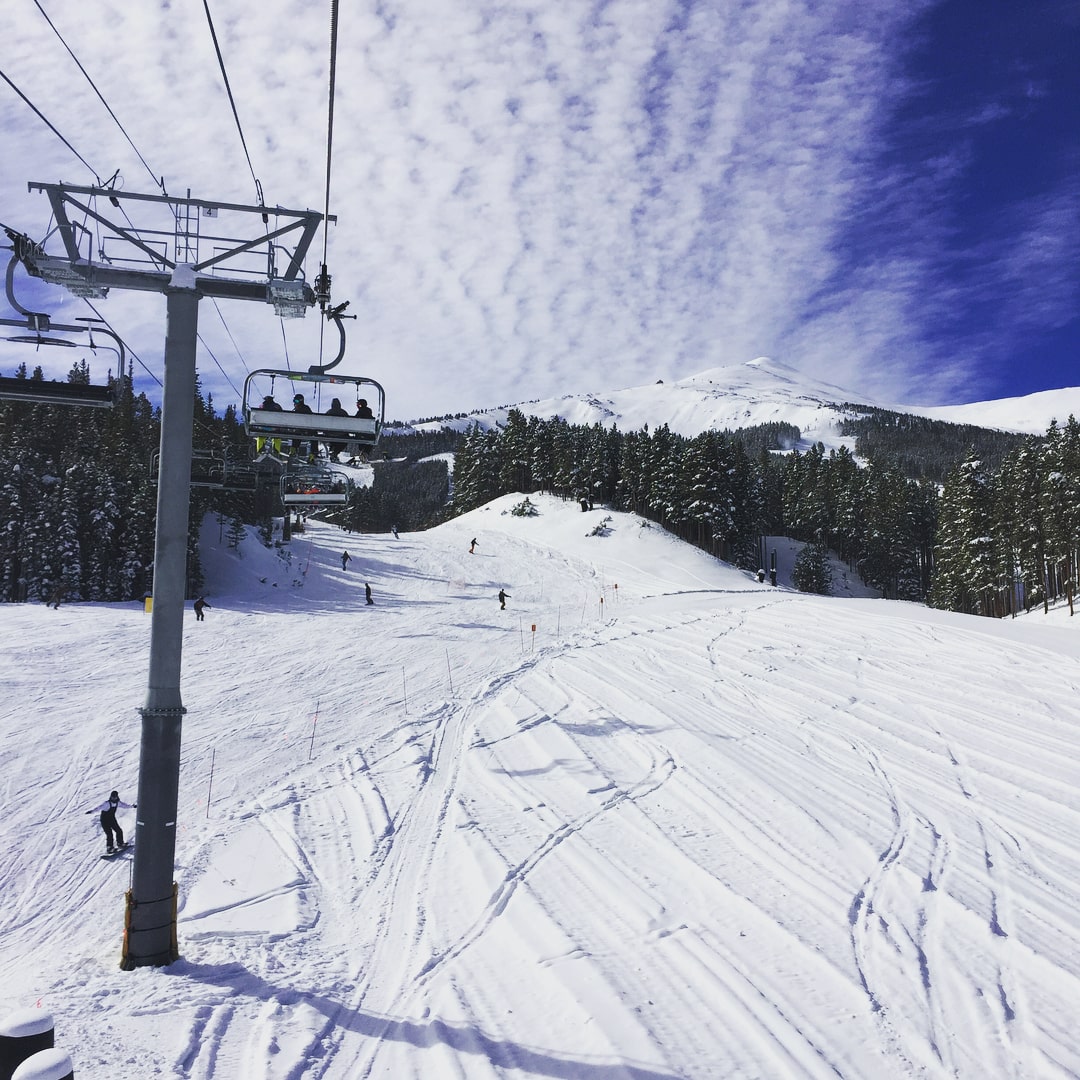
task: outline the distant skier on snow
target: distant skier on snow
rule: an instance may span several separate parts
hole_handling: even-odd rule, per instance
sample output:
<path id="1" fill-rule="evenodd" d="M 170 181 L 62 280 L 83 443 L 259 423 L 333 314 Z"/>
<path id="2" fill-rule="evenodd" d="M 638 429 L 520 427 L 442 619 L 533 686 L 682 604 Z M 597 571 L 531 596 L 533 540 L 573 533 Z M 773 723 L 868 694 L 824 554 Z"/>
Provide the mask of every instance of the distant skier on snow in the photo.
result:
<path id="1" fill-rule="evenodd" d="M 372 596 L 372 591 L 369 583 L 365 583 L 365 589 L 366 605 L 373 605 L 374 603 Z"/>
<path id="2" fill-rule="evenodd" d="M 500 602 L 500 609 L 505 611 L 505 602 L 507 598 L 511 598 L 509 594 L 502 589 L 501 588 L 498 594 L 498 598 Z"/>
<path id="3" fill-rule="evenodd" d="M 351 561 L 351 556 L 347 550 L 342 553 L 341 559 L 342 569 L 346 571 L 348 563 Z"/>
<path id="4" fill-rule="evenodd" d="M 212 608 L 201 596 L 195 600 L 193 607 L 197 621 L 204 621 L 204 609 Z"/>
<path id="5" fill-rule="evenodd" d="M 133 809 L 138 804 L 128 804 L 120 800 L 117 790 L 113 790 L 110 794 L 108 799 L 100 805 L 86 812 L 87 814 L 100 813 L 100 820 L 101 826 L 106 835 L 107 847 L 107 853 L 111 854 L 126 846 L 123 832 L 115 817 L 118 808 Z"/>
<path id="6" fill-rule="evenodd" d="M 473 538 L 470 543 L 469 553 L 474 553 L 477 542 L 476 538 Z"/>

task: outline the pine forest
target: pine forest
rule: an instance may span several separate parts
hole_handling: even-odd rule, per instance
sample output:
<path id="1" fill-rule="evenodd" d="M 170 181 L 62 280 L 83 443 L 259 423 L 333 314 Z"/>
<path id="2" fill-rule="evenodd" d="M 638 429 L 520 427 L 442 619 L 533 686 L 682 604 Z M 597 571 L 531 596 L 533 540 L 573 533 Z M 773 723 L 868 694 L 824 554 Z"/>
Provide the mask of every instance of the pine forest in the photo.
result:
<path id="1" fill-rule="evenodd" d="M 498 428 L 415 432 L 403 425 L 388 426 L 373 462 L 373 483 L 354 487 L 346 504 L 317 510 L 317 516 L 356 532 L 419 531 L 506 493 L 544 491 L 591 506 L 629 510 L 716 556 L 753 572 L 762 564 L 762 537 L 784 535 L 806 543 L 794 576 L 797 586 L 808 591 L 829 592 L 829 552 L 881 595 L 994 618 L 1064 599 L 1073 604 L 1080 536 L 1080 424 L 1073 418 L 1039 438 L 938 422 L 849 404 L 837 420 L 855 449 L 801 446 L 799 429 L 782 423 L 683 437 L 663 425 L 634 431 L 529 416 L 513 408 Z M 159 412 L 143 394 L 134 394 L 129 371 L 116 385 L 118 404 L 110 410 L 0 400 L 0 599 L 6 602 L 133 601 L 152 593 Z M 274 527 L 284 514 L 277 485 L 260 482 L 251 464 L 251 445 L 232 406 L 220 414 L 196 391 L 188 567 L 189 595 L 202 589 L 196 525 L 213 512 L 231 537 L 252 524 L 268 545 L 281 542 Z M 73 364 L 68 382 L 90 382 L 86 363 Z M 22 366 L 16 378 L 42 379 Z M 285 521 L 300 530 L 303 515 Z"/>

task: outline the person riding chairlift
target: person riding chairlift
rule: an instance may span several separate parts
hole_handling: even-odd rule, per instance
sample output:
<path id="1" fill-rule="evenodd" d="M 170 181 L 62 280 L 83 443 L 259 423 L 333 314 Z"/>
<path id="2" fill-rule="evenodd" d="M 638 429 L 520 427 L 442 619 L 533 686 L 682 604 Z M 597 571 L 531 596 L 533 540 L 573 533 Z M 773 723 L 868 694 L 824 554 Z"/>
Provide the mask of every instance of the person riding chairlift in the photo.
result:
<path id="1" fill-rule="evenodd" d="M 262 410 L 278 412 L 283 412 L 282 406 L 275 399 L 272 394 L 266 394 L 260 406 Z M 262 455 L 267 441 L 267 436 L 259 436 L 256 440 L 256 455 Z M 282 444 L 280 438 L 272 438 L 271 445 L 274 453 L 280 454 Z"/>
<path id="2" fill-rule="evenodd" d="M 347 411 L 342 406 L 339 399 L 335 397 L 332 400 L 330 408 L 326 411 L 327 416 L 348 417 Z M 347 450 L 347 444 L 343 442 L 328 443 L 328 453 L 331 460 L 338 461 L 339 455 Z"/>
<path id="3" fill-rule="evenodd" d="M 303 394 L 297 393 L 293 399 L 293 413 L 312 415 L 313 411 L 305 402 Z M 314 460 L 318 455 L 318 442 L 314 440 L 310 442 L 309 453 L 309 460 Z M 302 447 L 302 441 L 294 439 L 292 443 L 292 449 L 294 453 L 299 453 Z"/>

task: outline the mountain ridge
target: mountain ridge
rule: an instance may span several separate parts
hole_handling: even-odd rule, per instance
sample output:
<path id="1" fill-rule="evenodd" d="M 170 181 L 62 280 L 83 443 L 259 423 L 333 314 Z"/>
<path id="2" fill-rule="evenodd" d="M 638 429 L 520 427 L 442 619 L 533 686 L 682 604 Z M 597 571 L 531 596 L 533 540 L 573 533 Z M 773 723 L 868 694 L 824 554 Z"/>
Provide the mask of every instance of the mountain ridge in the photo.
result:
<path id="1" fill-rule="evenodd" d="M 1070 414 L 1080 415 L 1080 386 L 1044 391 L 1025 396 L 954 405 L 924 406 L 871 400 L 833 384 L 814 380 L 780 362 L 764 356 L 741 363 L 713 367 L 677 381 L 647 384 L 606 393 L 572 394 L 473 411 L 449 420 L 431 420 L 409 425 L 418 431 L 450 427 L 463 430 L 475 423 L 486 429 L 504 425 L 511 408 L 545 419 L 557 415 L 571 424 L 617 426 L 622 430 L 637 430 L 646 425 L 653 428 L 665 423 L 676 433 L 690 438 L 707 429 L 730 430 L 776 422 L 792 423 L 801 430 L 804 443 L 822 442 L 829 449 L 852 443 L 838 432 L 840 420 L 858 415 L 860 405 L 956 424 L 965 424 L 1023 434 L 1044 434 L 1053 419 L 1063 424 Z"/>

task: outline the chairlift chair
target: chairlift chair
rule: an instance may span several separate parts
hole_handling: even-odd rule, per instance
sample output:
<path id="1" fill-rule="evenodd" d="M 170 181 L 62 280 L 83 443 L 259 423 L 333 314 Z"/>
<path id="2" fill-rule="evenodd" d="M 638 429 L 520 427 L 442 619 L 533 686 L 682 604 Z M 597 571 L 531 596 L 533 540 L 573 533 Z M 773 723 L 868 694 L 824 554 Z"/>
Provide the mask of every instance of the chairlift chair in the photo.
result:
<path id="1" fill-rule="evenodd" d="M 207 488 L 220 489 L 226 486 L 226 460 L 223 454 L 212 451 L 192 448 L 190 486 Z M 151 455 L 150 480 L 154 485 L 158 482 L 160 470 L 160 451 L 156 451 Z"/>
<path id="2" fill-rule="evenodd" d="M 0 381 L 0 399 L 46 404 L 75 405 L 111 408 L 115 405 L 116 398 L 113 389 L 109 386 L 1 376 Z"/>
<path id="3" fill-rule="evenodd" d="M 34 345 L 36 350 L 43 346 L 74 348 L 81 344 L 63 337 L 55 336 L 57 332 L 68 333 L 88 333 L 87 346 L 94 352 L 98 347 L 94 340 L 94 332 L 106 335 L 116 341 L 116 347 L 105 346 L 117 354 L 117 382 L 112 385 L 94 385 L 74 382 L 6 377 L 0 377 L 0 399 L 46 404 L 78 405 L 109 408 L 116 404 L 118 387 L 123 376 L 125 351 L 121 339 L 109 329 L 96 325 L 97 319 L 80 319 L 84 326 L 54 323 L 46 313 L 34 312 L 22 306 L 13 294 L 14 269 L 19 260 L 17 254 L 9 261 L 5 282 L 8 301 L 24 318 L 18 319 L 0 317 L 0 326 L 16 327 L 29 332 L 7 337 L 7 341 Z"/>
<path id="4" fill-rule="evenodd" d="M 301 506 L 314 507 L 345 504 L 352 488 L 352 482 L 345 473 L 317 463 L 313 464 L 289 462 L 281 477 L 281 498 L 285 507 Z"/>
<path id="5" fill-rule="evenodd" d="M 246 377 L 244 389 L 244 419 L 246 433 L 251 437 L 263 440 L 286 440 L 335 444 L 354 444 L 364 453 L 377 444 L 384 421 L 385 395 L 382 386 L 371 378 L 310 371 L 304 373 L 260 368 Z M 263 402 L 276 399 L 276 381 L 283 380 L 287 394 L 279 410 L 263 407 Z M 338 399 L 346 415 L 326 414 L 334 398 Z M 313 412 L 293 411 L 298 396 Z M 365 401 L 369 415 L 356 415 Z"/>
<path id="6" fill-rule="evenodd" d="M 247 376 L 244 386 L 243 414 L 246 433 L 265 445 L 268 441 L 280 447 L 282 440 L 352 447 L 354 455 L 365 453 L 377 444 L 385 418 L 385 394 L 381 385 L 372 378 L 332 373 L 345 355 L 344 311 L 347 303 L 325 311 L 325 316 L 336 324 L 339 334 L 339 348 L 336 356 L 329 363 L 310 366 L 306 372 L 259 368 Z M 288 393 L 285 403 L 277 402 L 275 396 L 277 379 L 282 380 Z M 341 410 L 328 413 L 336 397 Z"/>

